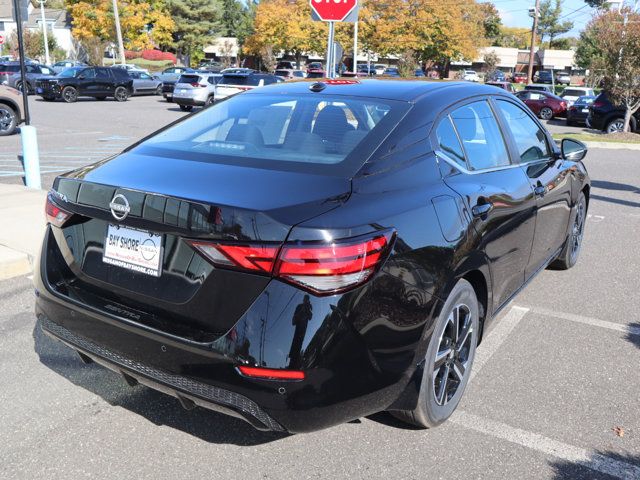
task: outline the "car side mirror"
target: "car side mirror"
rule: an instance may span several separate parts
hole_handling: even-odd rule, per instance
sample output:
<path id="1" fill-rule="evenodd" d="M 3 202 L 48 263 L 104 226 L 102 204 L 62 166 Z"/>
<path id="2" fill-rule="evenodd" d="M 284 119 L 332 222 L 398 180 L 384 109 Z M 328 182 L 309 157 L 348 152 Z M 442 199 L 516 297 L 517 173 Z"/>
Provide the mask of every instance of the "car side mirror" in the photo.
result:
<path id="1" fill-rule="evenodd" d="M 587 146 L 583 143 L 577 140 L 569 138 L 564 138 L 561 143 L 561 150 L 562 158 L 571 161 L 580 161 L 585 158 L 588 151 Z"/>

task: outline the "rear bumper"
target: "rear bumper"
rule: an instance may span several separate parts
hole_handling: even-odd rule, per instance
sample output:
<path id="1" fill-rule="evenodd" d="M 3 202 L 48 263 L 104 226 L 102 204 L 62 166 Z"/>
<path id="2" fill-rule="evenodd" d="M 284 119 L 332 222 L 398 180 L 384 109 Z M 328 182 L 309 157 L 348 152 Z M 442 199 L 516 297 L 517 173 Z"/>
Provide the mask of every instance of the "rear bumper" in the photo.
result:
<path id="1" fill-rule="evenodd" d="M 174 96 L 172 97 L 174 101 L 174 102 L 180 105 L 199 106 L 204 106 L 207 100 L 203 100 L 194 98 L 178 97 Z"/>

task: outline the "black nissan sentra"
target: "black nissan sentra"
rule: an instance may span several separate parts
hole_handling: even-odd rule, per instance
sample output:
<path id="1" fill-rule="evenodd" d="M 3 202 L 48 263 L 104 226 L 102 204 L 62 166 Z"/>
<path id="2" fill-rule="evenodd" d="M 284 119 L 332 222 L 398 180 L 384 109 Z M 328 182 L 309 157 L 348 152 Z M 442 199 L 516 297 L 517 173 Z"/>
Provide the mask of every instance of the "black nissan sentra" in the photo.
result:
<path id="1" fill-rule="evenodd" d="M 506 91 L 470 83 L 384 80 L 326 81 L 278 84 L 241 94 L 191 115 L 145 139 L 116 156 L 57 178 L 46 204 L 48 224 L 36 278 L 38 319 L 45 332 L 73 348 L 84 362 L 96 362 L 118 372 L 130 386 L 140 383 L 175 396 L 185 408 L 200 406 L 242 418 L 258 429 L 297 432 L 316 430 L 380 411 L 389 411 L 409 423 L 432 428 L 447 419 L 456 408 L 468 382 L 478 344 L 500 310 L 537 274 L 549 266 L 565 270 L 577 263 L 591 188 L 582 160 L 587 150 L 580 142 L 565 139 L 560 148 L 525 105 Z"/>

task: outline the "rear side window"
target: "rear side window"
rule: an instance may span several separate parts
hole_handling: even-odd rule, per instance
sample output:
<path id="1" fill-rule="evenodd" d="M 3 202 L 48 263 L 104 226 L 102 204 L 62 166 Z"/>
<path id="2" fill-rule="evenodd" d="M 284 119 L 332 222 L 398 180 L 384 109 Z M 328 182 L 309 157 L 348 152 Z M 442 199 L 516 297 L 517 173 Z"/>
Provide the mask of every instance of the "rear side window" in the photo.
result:
<path id="1" fill-rule="evenodd" d="M 547 143 L 546 136 L 542 130 L 537 124 L 524 110 L 510 102 L 498 99 L 497 103 L 513 136 L 522 162 L 528 162 L 550 158 L 550 151 Z"/>
<path id="2" fill-rule="evenodd" d="M 469 166 L 472 170 L 481 170 L 510 165 L 510 161 L 504 141 L 497 122 L 487 102 L 479 101 L 461 107 L 451 113 L 451 117 L 463 146 Z"/>
<path id="3" fill-rule="evenodd" d="M 240 165 L 281 170 L 313 172 L 330 175 L 354 174 L 372 151 L 397 124 L 409 107 L 408 103 L 361 97 L 353 98 L 306 95 L 262 95 L 250 94 L 236 96 L 206 109 L 146 141 L 139 148 L 140 153 L 194 161 Z"/>
<path id="4" fill-rule="evenodd" d="M 467 167 L 463 151 L 459 140 L 449 116 L 443 118 L 437 128 L 436 133 L 439 148 L 442 152 L 461 166 L 465 168 Z"/>
<path id="5" fill-rule="evenodd" d="M 96 70 L 96 77 L 99 78 L 103 79 L 107 78 L 111 78 L 107 69 L 102 69 L 102 68 Z"/>

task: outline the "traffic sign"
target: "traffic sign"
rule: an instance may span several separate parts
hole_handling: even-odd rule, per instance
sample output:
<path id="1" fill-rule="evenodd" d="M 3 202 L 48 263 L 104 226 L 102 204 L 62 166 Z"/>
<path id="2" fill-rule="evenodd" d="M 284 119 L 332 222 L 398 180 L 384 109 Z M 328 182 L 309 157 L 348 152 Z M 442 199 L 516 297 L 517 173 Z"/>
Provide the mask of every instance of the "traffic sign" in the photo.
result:
<path id="1" fill-rule="evenodd" d="M 330 22 L 341 21 L 345 20 L 357 5 L 358 1 L 356 0 L 310 0 L 310 4 L 313 11 L 321 20 Z"/>
<path id="2" fill-rule="evenodd" d="M 5 42 L 5 37 L 2 35 L 0 35 L 0 45 L 3 45 Z"/>

